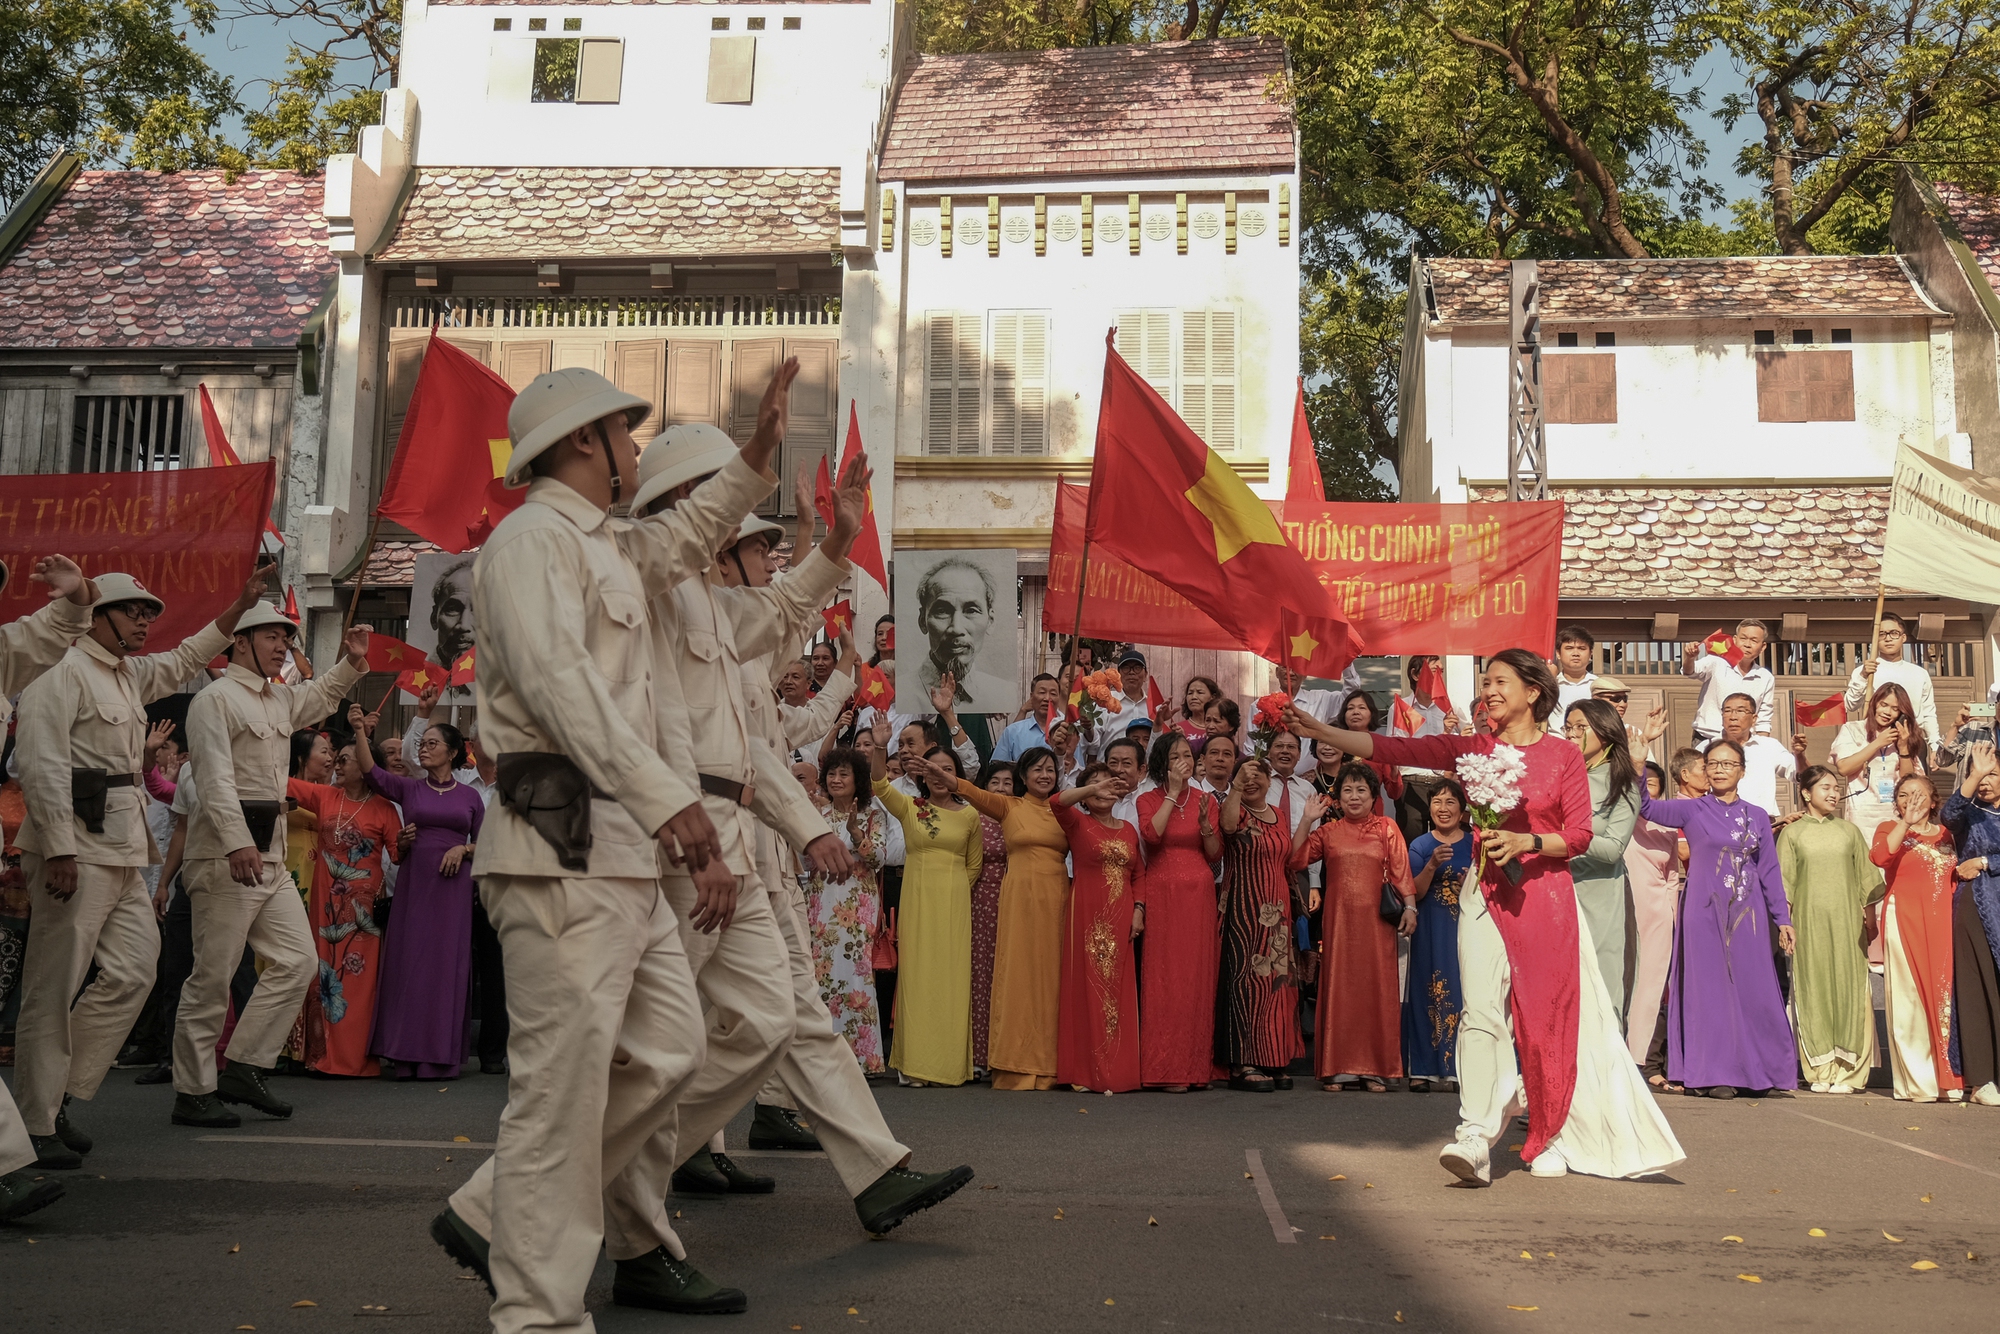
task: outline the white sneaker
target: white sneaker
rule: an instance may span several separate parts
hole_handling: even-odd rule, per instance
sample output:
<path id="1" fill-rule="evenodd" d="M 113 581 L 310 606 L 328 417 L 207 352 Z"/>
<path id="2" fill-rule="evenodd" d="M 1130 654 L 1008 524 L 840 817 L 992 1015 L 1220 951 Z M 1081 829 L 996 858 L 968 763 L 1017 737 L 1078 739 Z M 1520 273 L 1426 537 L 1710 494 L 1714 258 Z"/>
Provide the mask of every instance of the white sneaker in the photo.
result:
<path id="1" fill-rule="evenodd" d="M 1831 1091 L 1831 1085 L 1823 1082 L 1810 1084 L 1810 1091 L 1815 1093 L 1824 1094 Z"/>
<path id="2" fill-rule="evenodd" d="M 2000 1106 L 2000 1086 L 1993 1082 L 1989 1082 L 1970 1094 L 1970 1101 L 1984 1106 Z"/>
<path id="3" fill-rule="evenodd" d="M 1857 1091 L 1853 1086 L 1845 1084 L 1832 1084 L 1826 1090 L 1829 1094 L 1840 1095 L 1852 1094 Z"/>
<path id="4" fill-rule="evenodd" d="M 1491 1185 L 1490 1157 L 1487 1145 L 1479 1139 L 1459 1139 L 1444 1148 L 1440 1154 L 1439 1162 L 1459 1180 L 1479 1185 Z"/>
<path id="5" fill-rule="evenodd" d="M 1552 1178 L 1566 1176 L 1569 1170 L 1566 1160 L 1559 1150 L 1552 1146 L 1547 1148 L 1533 1162 L 1530 1167 L 1531 1175 L 1540 1178 Z"/>

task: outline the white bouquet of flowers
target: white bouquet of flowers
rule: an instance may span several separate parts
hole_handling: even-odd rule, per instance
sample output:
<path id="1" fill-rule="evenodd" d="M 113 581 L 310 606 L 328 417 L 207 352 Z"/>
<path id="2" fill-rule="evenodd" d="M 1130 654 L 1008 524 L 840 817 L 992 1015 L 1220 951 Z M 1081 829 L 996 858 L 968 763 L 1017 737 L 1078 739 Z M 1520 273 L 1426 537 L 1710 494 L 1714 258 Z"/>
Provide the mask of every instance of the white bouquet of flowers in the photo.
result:
<path id="1" fill-rule="evenodd" d="M 1457 775 L 1464 787 L 1470 804 L 1469 815 L 1475 830 L 1475 875 L 1482 879 L 1485 855 L 1478 832 L 1498 829 L 1508 814 L 1519 807 L 1523 798 L 1521 783 L 1528 773 L 1525 758 L 1519 748 L 1499 743 L 1491 752 L 1460 755 L 1456 763 Z M 1503 869 L 1512 883 L 1519 884 L 1523 874 L 1517 862 L 1510 862 Z"/>

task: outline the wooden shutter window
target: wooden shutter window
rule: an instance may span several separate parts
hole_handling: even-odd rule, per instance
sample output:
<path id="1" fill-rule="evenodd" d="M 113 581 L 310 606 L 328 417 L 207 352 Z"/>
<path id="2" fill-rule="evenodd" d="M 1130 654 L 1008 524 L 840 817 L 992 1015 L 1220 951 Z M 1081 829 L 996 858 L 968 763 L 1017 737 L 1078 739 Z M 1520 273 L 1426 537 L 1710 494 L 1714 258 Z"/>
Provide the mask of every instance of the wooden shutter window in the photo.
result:
<path id="1" fill-rule="evenodd" d="M 683 423 L 702 422 L 720 426 L 722 421 L 721 343 L 711 340 L 674 340 L 666 345 L 662 429 Z"/>
<path id="2" fill-rule="evenodd" d="M 782 360 L 782 340 L 771 339 L 740 339 L 732 343 L 730 373 L 731 397 L 729 431 L 738 444 L 746 443 L 755 431 L 758 411 L 762 396 Z"/>
<path id="3" fill-rule="evenodd" d="M 783 444 L 782 477 L 815 476 L 821 459 L 827 457 L 834 444 L 836 426 L 838 341 L 829 339 L 785 340 L 784 355 L 798 358 L 800 370 L 791 388 L 787 433 Z M 792 487 L 780 485 L 773 498 L 781 517 L 796 517 L 796 502 Z M 837 455 L 827 460 L 830 471 L 838 462 Z"/>
<path id="4" fill-rule="evenodd" d="M 536 377 L 549 371 L 551 366 L 552 344 L 548 341 L 512 341 L 500 345 L 501 376 L 518 392 L 528 386 Z"/>
<path id="5" fill-rule="evenodd" d="M 1544 356 L 1541 363 L 1544 421 L 1551 424 L 1615 424 L 1617 420 L 1616 353 L 1575 353 Z"/>
<path id="6" fill-rule="evenodd" d="M 1122 313 L 1118 317 L 1117 347 L 1121 357 L 1171 405 L 1174 401 L 1170 334 L 1171 320 L 1168 311 L 1135 311 Z"/>
<path id="7" fill-rule="evenodd" d="M 992 313 L 991 363 L 992 369 L 991 404 L 992 439 L 991 452 L 996 455 L 1044 455 L 1047 451 L 1047 409 L 1048 315 L 1038 311 L 997 311 Z"/>
<path id="8" fill-rule="evenodd" d="M 616 38 L 583 38 L 580 46 L 575 102 L 579 104 L 615 104 L 621 100 L 622 82 L 623 40 Z"/>
<path id="9" fill-rule="evenodd" d="M 1214 450 L 1227 452 L 1237 447 L 1237 314 L 1232 310 L 1185 312 L 1183 318 L 1181 384 L 1181 417 Z"/>
<path id="10" fill-rule="evenodd" d="M 1855 421 L 1852 350 L 1755 349 L 1757 376 L 1758 420 L 1767 422 Z"/>
<path id="11" fill-rule="evenodd" d="M 926 453 L 935 456 L 971 456 L 980 453 L 979 406 L 981 354 L 981 322 L 977 316 L 950 312 L 931 312 L 928 316 L 928 342 L 926 364 Z"/>
<path id="12" fill-rule="evenodd" d="M 665 396 L 666 344 L 659 340 L 617 342 L 612 349 L 612 380 L 619 389 L 645 399 L 653 408 L 632 431 L 635 442 L 642 446 L 658 435 L 663 428 L 662 412 Z"/>

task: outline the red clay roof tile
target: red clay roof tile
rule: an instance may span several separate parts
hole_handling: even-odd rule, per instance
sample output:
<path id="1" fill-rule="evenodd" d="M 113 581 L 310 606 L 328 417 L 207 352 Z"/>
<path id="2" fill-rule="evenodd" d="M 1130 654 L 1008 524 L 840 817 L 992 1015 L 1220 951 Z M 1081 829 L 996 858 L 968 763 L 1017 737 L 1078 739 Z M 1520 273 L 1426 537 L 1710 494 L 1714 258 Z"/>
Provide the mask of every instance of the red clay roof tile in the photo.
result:
<path id="1" fill-rule="evenodd" d="M 1935 188 L 1949 215 L 1970 248 L 1989 285 L 2000 292 L 2000 196 L 1978 194 L 1949 182 L 1936 182 Z"/>
<path id="2" fill-rule="evenodd" d="M 1294 123 L 1278 85 L 1286 71 L 1284 45 L 1273 38 L 1245 38 L 1022 52 L 920 57 L 898 94 L 879 172 L 884 180 L 932 181 L 1089 175 L 1174 174 L 1236 170 L 1291 172 L 1295 164 Z"/>
<path id="3" fill-rule="evenodd" d="M 293 344 L 338 270 L 327 248 L 322 179 L 275 171 L 245 172 L 230 183 L 219 169 L 177 172 L 84 171 L 54 204 L 0 272 L 0 348 L 143 346 L 202 348 L 278 347 Z"/>
<path id="4" fill-rule="evenodd" d="M 1543 321 L 1746 316 L 1923 316 L 1943 313 L 1926 300 L 1896 256 L 1788 256 L 1639 260 L 1543 260 L 1538 266 Z M 1505 323 L 1508 317 L 1511 266 L 1507 260 L 1425 259 L 1441 323 Z"/>

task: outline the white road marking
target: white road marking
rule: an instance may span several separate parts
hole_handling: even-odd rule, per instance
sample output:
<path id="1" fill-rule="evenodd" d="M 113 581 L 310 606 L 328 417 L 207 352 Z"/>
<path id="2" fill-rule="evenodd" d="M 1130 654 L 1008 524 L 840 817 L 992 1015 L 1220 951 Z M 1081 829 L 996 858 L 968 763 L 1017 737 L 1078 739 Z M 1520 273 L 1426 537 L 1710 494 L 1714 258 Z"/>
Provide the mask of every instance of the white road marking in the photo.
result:
<path id="1" fill-rule="evenodd" d="M 1296 1244 L 1296 1230 L 1291 1227 L 1267 1178 L 1260 1150 L 1250 1148 L 1246 1153 L 1246 1162 L 1258 1195 L 1269 1220 L 1276 1241 L 1282 1244 Z"/>
<path id="2" fill-rule="evenodd" d="M 1818 1123 L 1879 1141 L 1942 1162 L 1991 1177 L 2000 1180 L 2000 1173 L 1983 1168 L 1863 1130 L 1794 1110 L 1793 1114 Z"/>

